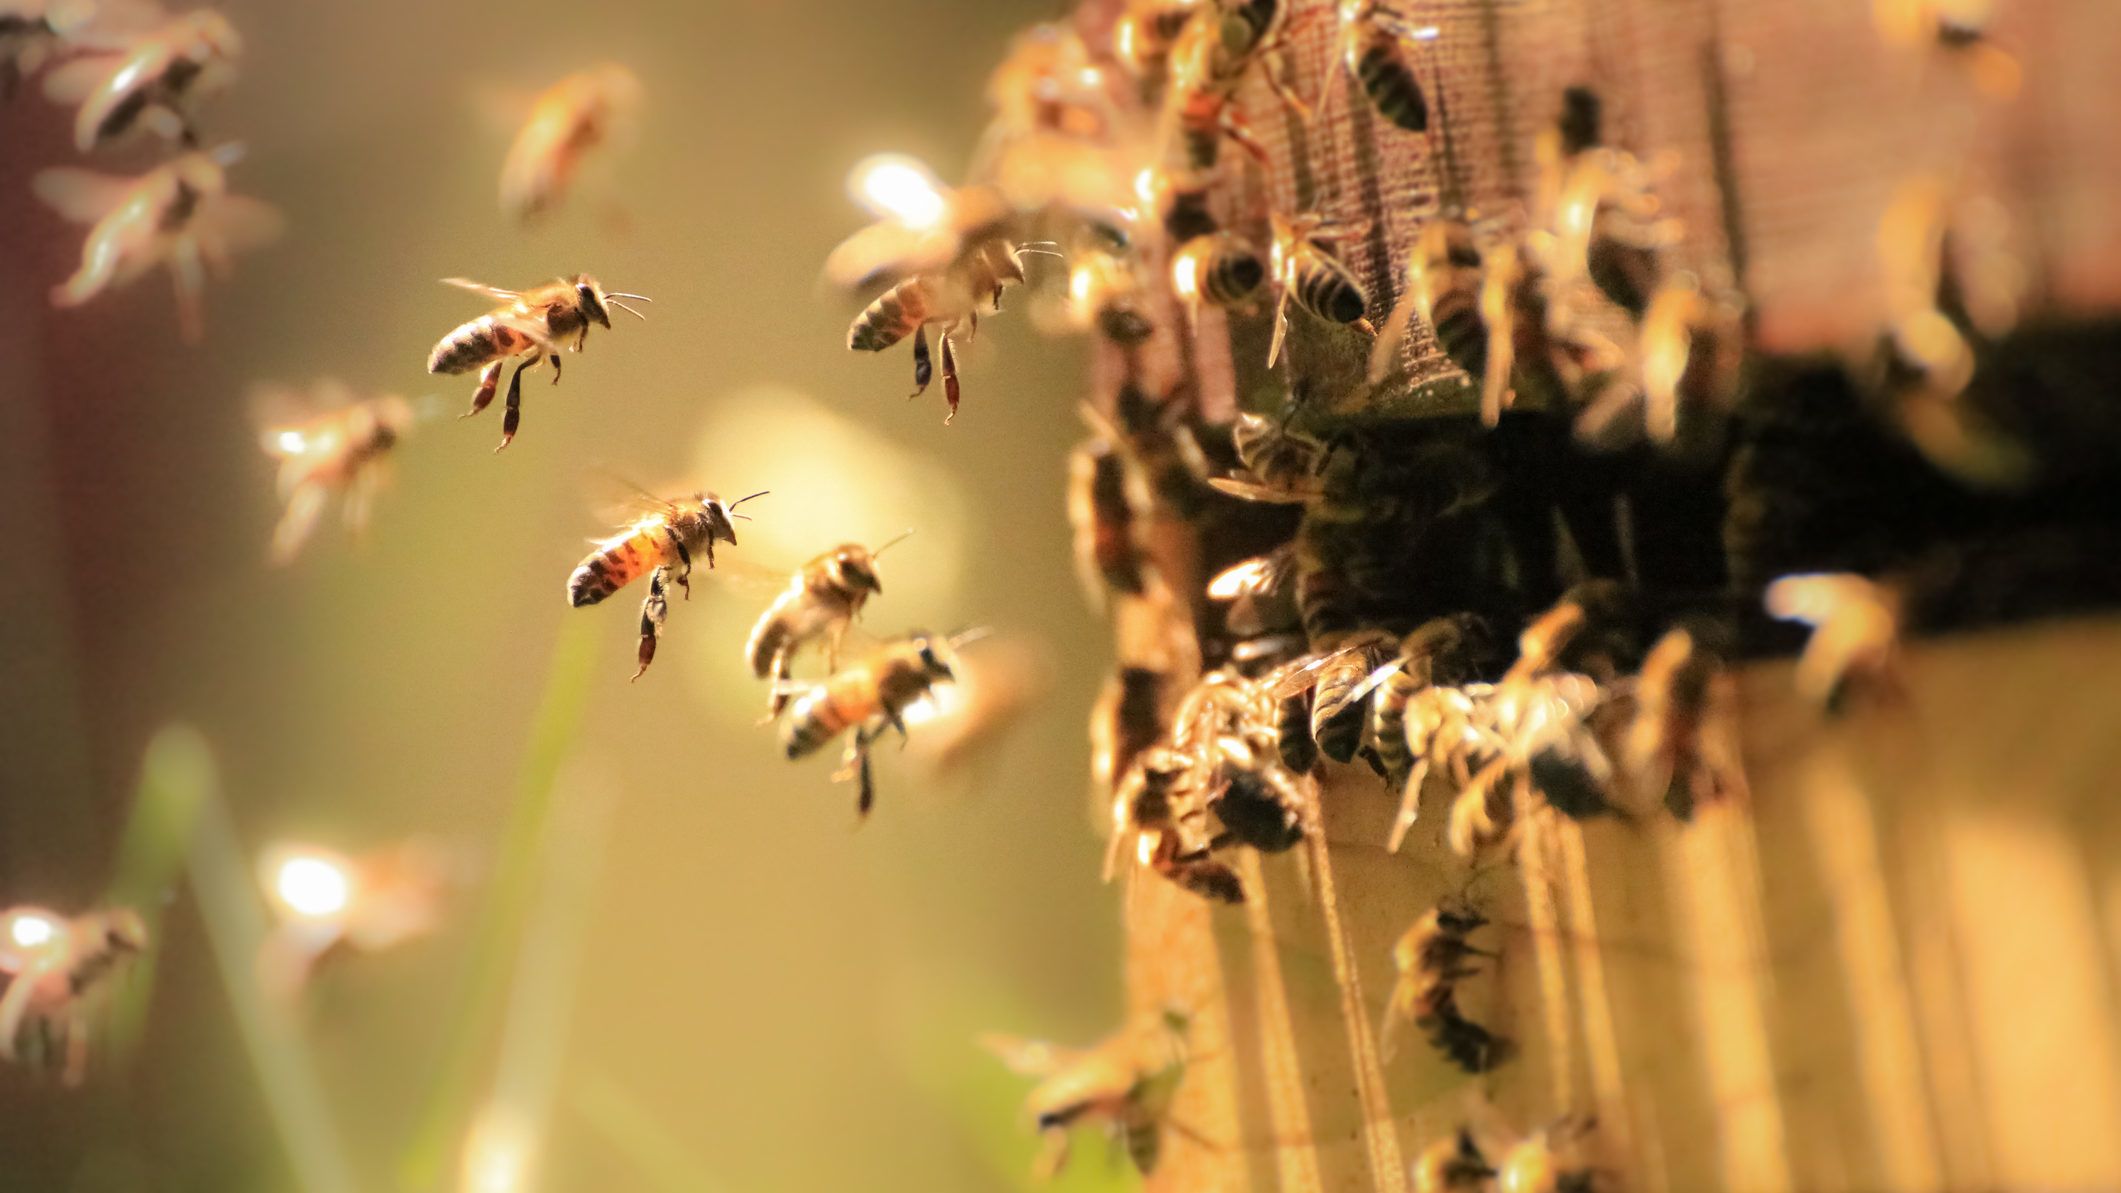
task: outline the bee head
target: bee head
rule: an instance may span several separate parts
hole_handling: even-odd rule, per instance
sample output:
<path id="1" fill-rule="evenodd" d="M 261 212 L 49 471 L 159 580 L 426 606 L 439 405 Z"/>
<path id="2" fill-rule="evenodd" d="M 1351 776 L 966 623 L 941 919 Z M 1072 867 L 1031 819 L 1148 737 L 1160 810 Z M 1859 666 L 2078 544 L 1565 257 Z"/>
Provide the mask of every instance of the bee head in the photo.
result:
<path id="1" fill-rule="evenodd" d="M 137 912 L 129 908 L 123 908 L 109 914 L 104 925 L 104 943 L 111 951 L 121 953 L 142 953 L 147 948 L 147 931 L 143 920 Z"/>
<path id="2" fill-rule="evenodd" d="M 757 497 L 766 495 L 766 491 L 761 491 L 727 503 L 722 502 L 717 496 L 710 492 L 699 493 L 696 498 L 708 523 L 710 541 L 725 541 L 732 545 L 738 544 L 733 525 L 735 519 L 749 520 L 747 516 L 733 512 L 736 507 Z"/>
<path id="3" fill-rule="evenodd" d="M 947 680 L 955 680 L 954 671 L 938 650 L 936 642 L 928 635 L 922 634 L 914 638 L 920 664 L 926 674 L 935 678 Z"/>
<path id="4" fill-rule="evenodd" d="M 836 550 L 827 566 L 828 573 L 836 586 L 848 592 L 881 594 L 881 582 L 875 567 L 873 555 L 864 546 L 849 544 Z"/>
<path id="5" fill-rule="evenodd" d="M 596 279 L 586 274 L 578 274 L 575 279 L 575 290 L 580 307 L 584 315 L 607 329 L 611 327 L 610 315 L 603 301 L 603 292 Z"/>

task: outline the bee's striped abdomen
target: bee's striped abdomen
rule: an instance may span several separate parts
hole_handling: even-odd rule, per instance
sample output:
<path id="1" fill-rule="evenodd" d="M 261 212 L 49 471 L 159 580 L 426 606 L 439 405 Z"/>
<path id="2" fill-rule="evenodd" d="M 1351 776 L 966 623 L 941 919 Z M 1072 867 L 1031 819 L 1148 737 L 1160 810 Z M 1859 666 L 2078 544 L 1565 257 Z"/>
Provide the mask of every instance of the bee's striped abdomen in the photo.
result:
<path id="1" fill-rule="evenodd" d="M 1469 288 L 1453 288 L 1438 296 L 1429 319 L 1439 345 L 1454 364 L 1476 379 L 1484 376 L 1487 360 L 1487 342 L 1486 327 L 1479 310 L 1476 293 Z"/>
<path id="2" fill-rule="evenodd" d="M 1362 286 L 1341 264 L 1318 250 L 1304 251 L 1296 277 L 1293 296 L 1298 304 L 1311 313 L 1335 323 L 1350 324 L 1364 317 L 1367 306 L 1367 296 Z"/>
<path id="3" fill-rule="evenodd" d="M 1364 91 L 1381 115 L 1400 128 L 1414 132 L 1424 132 L 1428 126 L 1428 105 L 1413 70 L 1406 62 L 1395 39 L 1388 35 L 1372 37 L 1361 49 L 1351 65 Z"/>
<path id="4" fill-rule="evenodd" d="M 784 725 L 782 742 L 786 756 L 792 760 L 813 753 L 858 721 L 863 720 L 873 711 L 868 700 L 861 697 L 865 677 L 858 673 L 843 673 L 805 691 L 795 699 L 791 715 Z"/>
<path id="5" fill-rule="evenodd" d="M 1212 254 L 1201 279 L 1201 292 L 1211 302 L 1219 306 L 1228 306 L 1244 301 L 1256 291 L 1265 279 L 1265 265 L 1256 254 L 1237 248 L 1227 248 Z"/>
<path id="6" fill-rule="evenodd" d="M 493 361 L 517 354 L 530 343 L 521 333 L 502 324 L 489 315 L 462 324 L 442 339 L 431 352 L 427 371 L 437 374 L 457 374 L 479 368 Z"/>
<path id="7" fill-rule="evenodd" d="M 856 317 L 849 330 L 848 345 L 850 350 L 880 351 L 892 346 L 927 321 L 930 305 L 926 279 L 916 277 L 901 281 L 876 299 Z"/>
<path id="8" fill-rule="evenodd" d="M 571 607 L 582 607 L 598 603 L 662 562 L 660 553 L 654 546 L 655 540 L 645 533 L 637 533 L 584 559 L 568 579 L 568 594 Z"/>

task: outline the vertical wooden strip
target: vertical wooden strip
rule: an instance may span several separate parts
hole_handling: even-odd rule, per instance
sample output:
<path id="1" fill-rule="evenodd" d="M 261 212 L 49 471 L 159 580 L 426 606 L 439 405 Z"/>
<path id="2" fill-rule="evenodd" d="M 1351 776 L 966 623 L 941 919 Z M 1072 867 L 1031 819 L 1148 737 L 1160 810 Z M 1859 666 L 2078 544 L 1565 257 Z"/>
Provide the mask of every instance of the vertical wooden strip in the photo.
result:
<path id="1" fill-rule="evenodd" d="M 1558 913 L 1556 881 L 1549 871 L 1548 842 L 1554 835 L 1548 811 L 1520 807 L 1521 838 L 1517 850 L 1517 863 L 1524 889 L 1527 933 L 1539 979 L 1540 1001 L 1539 1011 L 1546 1037 L 1545 1056 L 1551 1070 L 1553 1104 L 1557 1114 L 1575 1106 L 1573 1034 L 1570 1027 L 1571 996 L 1567 972 L 1565 933 Z"/>
<path id="2" fill-rule="evenodd" d="M 1614 1008 L 1606 981 L 1603 953 L 1582 834 L 1574 825 L 1557 825 L 1554 837 L 1561 864 L 1557 887 L 1565 894 L 1568 925 L 1567 937 L 1576 981 L 1578 1019 L 1583 1037 L 1585 1058 L 1596 1103 L 1605 1154 L 1622 1156 L 1655 1156 L 1660 1150 L 1652 1137 L 1638 1146 L 1636 1126 L 1623 1072 Z M 1650 1164 L 1634 1174 L 1630 1186 L 1648 1193 L 1659 1193 L 1667 1186 L 1662 1164 Z"/>
<path id="3" fill-rule="evenodd" d="M 1295 1020 L 1290 1008 L 1286 983 L 1275 944 L 1276 934 L 1262 867 L 1257 853 L 1246 850 L 1238 860 L 1238 869 L 1248 897 L 1243 911 L 1252 936 L 1252 962 L 1255 1000 L 1258 1010 L 1258 1042 L 1274 1138 L 1268 1141 L 1273 1150 L 1281 1193 L 1312 1193 L 1323 1188 L 1315 1144 L 1317 1136 L 1310 1114 Z"/>
<path id="4" fill-rule="evenodd" d="M 1330 853 L 1326 844 L 1322 819 L 1313 811 L 1305 840 L 1319 897 L 1351 1055 L 1352 1070 L 1363 1115 L 1362 1131 L 1372 1167 L 1372 1188 L 1380 1193 L 1404 1193 L 1407 1187 L 1407 1171 L 1402 1157 L 1358 969 L 1341 916 Z"/>

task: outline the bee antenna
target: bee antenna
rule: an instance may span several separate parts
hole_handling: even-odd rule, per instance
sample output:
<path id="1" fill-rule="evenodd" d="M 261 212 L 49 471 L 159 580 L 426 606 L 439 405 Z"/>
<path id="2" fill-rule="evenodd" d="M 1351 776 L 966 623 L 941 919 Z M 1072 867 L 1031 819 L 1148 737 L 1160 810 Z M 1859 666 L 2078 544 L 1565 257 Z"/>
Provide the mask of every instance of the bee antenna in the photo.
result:
<path id="1" fill-rule="evenodd" d="M 616 296 L 605 295 L 607 306 L 614 307 L 645 321 L 645 315 L 634 308 L 616 300 Z"/>
<path id="2" fill-rule="evenodd" d="M 911 536 L 914 532 L 914 528 L 909 528 L 904 531 L 871 552 L 872 558 L 878 557 L 886 551 Z"/>
<path id="3" fill-rule="evenodd" d="M 754 499 L 760 497 L 767 495 L 771 491 L 759 491 L 729 503 L 725 508 L 729 510 L 733 510 L 737 506 Z"/>
<path id="4" fill-rule="evenodd" d="M 651 303 L 655 300 L 643 295 L 625 292 L 607 292 L 605 298 L 618 298 Z"/>

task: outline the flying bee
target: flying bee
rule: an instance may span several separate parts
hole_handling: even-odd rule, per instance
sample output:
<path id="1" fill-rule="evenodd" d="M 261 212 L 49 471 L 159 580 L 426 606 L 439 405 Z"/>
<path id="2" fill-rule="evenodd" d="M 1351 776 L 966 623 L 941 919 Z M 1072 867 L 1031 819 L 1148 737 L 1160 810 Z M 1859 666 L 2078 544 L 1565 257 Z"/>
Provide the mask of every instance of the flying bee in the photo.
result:
<path id="1" fill-rule="evenodd" d="M 959 653 L 954 662 L 954 682 L 932 689 L 928 698 L 907 709 L 907 722 L 920 730 L 911 743 L 910 753 L 934 776 L 945 777 L 965 771 L 974 761 L 992 753 L 1050 689 L 1053 667 L 1050 651 L 1034 640 L 1013 635 L 992 638 Z"/>
<path id="2" fill-rule="evenodd" d="M 1410 1023 L 1422 1030 L 1433 1047 L 1469 1074 L 1488 1071 L 1505 1058 L 1506 1042 L 1463 1015 L 1457 1006 L 1456 987 L 1461 980 L 1480 972 L 1472 958 L 1495 956 L 1470 944 L 1468 937 L 1488 922 L 1470 907 L 1439 904 L 1416 921 L 1394 945 L 1394 961 L 1398 976 L 1379 1032 L 1380 1048 L 1388 1056 L 1400 1023 Z"/>
<path id="3" fill-rule="evenodd" d="M 642 515 L 619 533 L 595 543 L 596 548 L 571 572 L 566 591 L 571 608 L 595 605 L 644 574 L 650 573 L 650 587 L 642 606 L 636 671 L 632 678 L 637 680 L 651 664 L 667 614 L 667 588 L 674 583 L 690 596 L 689 580 L 696 552 L 704 555 L 708 569 L 714 568 L 714 543 L 738 544 L 732 520 L 746 516 L 734 513 L 735 507 L 767 493 L 763 491 L 726 503 L 709 491 L 668 500 L 642 493 Z"/>
<path id="4" fill-rule="evenodd" d="M 19 907 L 0 914 L 0 972 L 9 978 L 5 994 L 0 997 L 0 1057 L 44 1070 L 59 1070 L 64 1085 L 77 1086 L 86 1077 L 91 1017 L 131 961 L 148 947 L 146 927 L 138 913 L 126 908 L 88 913 L 69 920 L 35 907 Z"/>
<path id="5" fill-rule="evenodd" d="M 838 671 L 842 641 L 869 598 L 882 592 L 876 561 L 881 554 L 906 537 L 904 533 L 873 551 L 857 543 L 844 544 L 807 562 L 755 622 L 745 648 L 745 660 L 755 676 L 770 681 L 769 720 L 779 715 L 788 702 L 787 682 L 792 658 L 806 643 L 824 638 L 828 671 Z"/>
<path id="6" fill-rule="evenodd" d="M 1463 613 L 1433 619 L 1422 624 L 1400 641 L 1397 655 L 1371 673 L 1356 697 L 1368 692 L 1370 705 L 1365 736 L 1389 782 L 1403 784 L 1414 761 L 1406 733 L 1406 710 L 1416 694 L 1437 684 L 1452 685 L 1473 681 L 1489 645 L 1485 622 L 1475 614 Z"/>
<path id="7" fill-rule="evenodd" d="M 1185 306 L 1190 320 L 1197 324 L 1198 310 L 1202 303 L 1225 309 L 1248 306 L 1267 278 L 1267 265 L 1254 245 L 1234 233 L 1222 232 L 1194 237 L 1182 243 L 1171 259 L 1170 274 L 1173 291 Z"/>
<path id="8" fill-rule="evenodd" d="M 1593 1116 L 1570 1114 L 1518 1142 L 1504 1153 L 1499 1170 L 1500 1193 L 1593 1193 L 1598 1186 L 1599 1170 L 1593 1167 L 1586 1144 L 1597 1123 Z"/>
<path id="9" fill-rule="evenodd" d="M 1368 304 L 1367 291 L 1343 263 L 1322 247 L 1322 241 L 1338 234 L 1323 217 L 1315 214 L 1295 217 L 1272 216 L 1274 238 L 1270 256 L 1270 275 L 1279 289 L 1274 327 L 1268 358 L 1269 369 L 1278 361 L 1287 333 L 1287 313 L 1290 303 L 1319 318 L 1335 324 L 1354 326 L 1372 337 L 1378 333 L 1365 316 Z"/>
<path id="10" fill-rule="evenodd" d="M 1432 26 L 1417 26 L 1379 0 L 1339 0 L 1339 55 L 1347 73 L 1356 79 L 1378 113 L 1395 126 L 1410 132 L 1424 132 L 1429 126 L 1429 106 L 1409 54 L 1414 45 L 1436 39 L 1439 30 Z M 1328 71 L 1321 85 L 1327 88 L 1318 108 L 1323 111 L 1334 93 L 1334 72 Z"/>
<path id="11" fill-rule="evenodd" d="M 1683 627 L 1668 631 L 1647 654 L 1635 687 L 1635 713 L 1623 740 L 1628 769 L 1650 791 L 1658 793 L 1675 816 L 1686 820 L 1697 805 L 1743 795 L 1746 787 L 1735 727 L 1737 693 L 1735 680 L 1720 657 Z"/>
<path id="12" fill-rule="evenodd" d="M 1905 699 L 1900 652 L 1901 627 L 1905 613 L 1905 596 L 1895 586 L 1851 573 L 1821 573 L 1785 576 L 1770 583 L 1764 591 L 1764 605 L 1770 616 L 1814 627 L 1797 665 L 1795 680 L 1799 692 L 1830 713 L 1843 709 L 1852 688 L 1867 689 L 1887 699 Z"/>
<path id="13" fill-rule="evenodd" d="M 642 295 L 606 291 L 591 275 L 579 274 L 518 292 L 458 278 L 443 279 L 444 283 L 496 300 L 502 304 L 485 315 L 459 325 L 436 343 L 426 364 L 429 374 L 459 374 L 480 369 L 472 404 L 463 418 L 481 413 L 496 395 L 500 375 L 509 358 L 526 357 L 511 375 L 505 406 L 502 439 L 495 452 L 507 448 L 520 424 L 521 377 L 524 371 L 549 359 L 555 385 L 561 377 L 561 344 L 572 337 L 568 351 L 581 352 L 592 324 L 611 328 L 609 309 L 614 307 L 645 320 L 645 316 L 622 300 L 652 301 Z"/>
<path id="14" fill-rule="evenodd" d="M 1141 595 L 1149 582 L 1149 564 L 1137 535 L 1135 510 L 1148 507 L 1146 486 L 1120 449 L 1104 438 L 1092 437 L 1076 447 L 1070 457 L 1067 505 L 1079 577 L 1092 603 L 1102 606 L 1108 594 Z"/>
<path id="15" fill-rule="evenodd" d="M 1040 1079 L 1026 1098 L 1026 1110 L 1044 1144 L 1034 1172 L 1042 1180 L 1057 1175 L 1067 1161 L 1070 1131 L 1079 1126 L 1099 1126 L 1124 1146 L 1136 1169 L 1146 1176 L 1153 1171 L 1160 1153 L 1162 1129 L 1178 1125 L 1168 1120 L 1168 1111 L 1187 1064 L 1189 1015 L 1170 1009 L 1151 1022 L 1138 1023 L 1086 1049 L 1072 1049 L 995 1033 L 982 1037 L 981 1043 L 1013 1071 Z"/>
<path id="16" fill-rule="evenodd" d="M 192 148 L 198 144 L 191 111 L 199 101 L 220 92 L 232 81 L 242 49 L 241 37 L 223 15 L 210 8 L 173 16 L 159 26 L 127 39 L 125 47 L 113 53 L 93 53 L 56 68 L 46 77 L 45 92 L 52 101 L 63 105 L 78 104 L 74 129 L 75 147 L 85 155 L 137 128 L 148 128 L 167 140 Z"/>
<path id="17" fill-rule="evenodd" d="M 985 242 L 947 272 L 916 275 L 894 284 L 860 313 L 849 327 L 848 348 L 855 351 L 882 351 L 913 335 L 915 397 L 926 391 L 934 371 L 928 343 L 928 326 L 937 326 L 948 424 L 958 410 L 960 390 L 953 336 L 962 330 L 969 336 L 976 333 L 979 309 L 983 302 L 998 312 L 1005 287 L 1024 282 L 1023 255 L 1044 250 L 1038 246 L 1020 246 L 999 239 Z"/>
<path id="18" fill-rule="evenodd" d="M 269 204 L 229 192 L 225 170 L 242 156 L 241 145 L 229 144 L 208 152 L 187 152 L 138 177 L 126 178 L 66 167 L 41 170 L 32 182 L 38 196 L 68 220 L 91 225 L 78 271 L 51 292 L 55 307 L 79 307 L 109 289 L 126 286 L 155 265 L 167 266 L 173 280 L 180 327 L 187 341 L 197 342 L 204 334 L 203 296 L 207 266 L 225 274 L 234 254 L 263 245 L 278 236 L 283 220 Z"/>
<path id="19" fill-rule="evenodd" d="M 1601 145 L 1581 152 L 1570 164 L 1557 201 L 1553 269 L 1565 283 L 1587 277 L 1605 297 L 1637 319 L 1642 319 L 1661 276 L 1661 252 L 1681 239 L 1681 226 L 1676 219 L 1661 215 L 1662 203 L 1651 188 L 1651 170 L 1629 153 Z"/>
<path id="20" fill-rule="evenodd" d="M 1127 349 L 1139 345 L 1153 333 L 1155 324 L 1145 312 L 1145 295 L 1138 265 L 1132 256 L 1098 247 L 1076 254 L 1070 268 L 1068 288 L 1070 310 L 1073 326 L 1093 328 L 1109 342 Z"/>
<path id="21" fill-rule="evenodd" d="M 280 566 L 291 562 L 310 538 L 328 502 L 338 496 L 347 528 L 358 537 L 367 527 L 374 498 L 388 480 L 390 454 L 414 422 L 411 404 L 392 394 L 356 401 L 342 386 L 327 382 L 320 391 L 334 407 L 303 421 L 269 427 L 260 437 L 265 453 L 279 461 L 277 488 L 285 509 L 272 534 L 270 559 Z"/>
<path id="22" fill-rule="evenodd" d="M 1375 383 L 1390 373 L 1409 320 L 1416 312 L 1431 329 L 1447 357 L 1472 378 L 1486 375 L 1489 338 L 1481 310 L 1482 256 L 1475 243 L 1471 226 L 1462 218 L 1443 214 L 1426 223 L 1409 256 L 1405 291 L 1388 318 L 1387 326 L 1371 348 L 1368 377 Z"/>
<path id="23" fill-rule="evenodd" d="M 22 79 L 40 69 L 50 56 L 68 46 L 100 14 L 95 0 L 0 0 L 0 99 L 13 99 Z"/>
<path id="24" fill-rule="evenodd" d="M 926 697 L 936 685 L 956 678 L 946 654 L 968 635 L 944 642 L 922 632 L 882 644 L 867 656 L 796 693 L 781 735 L 782 747 L 789 760 L 808 756 L 850 729 L 854 732 L 835 780 L 859 777 L 857 813 L 865 818 L 875 801 L 869 754 L 871 744 L 887 728 L 895 728 L 905 736 L 907 708 Z"/>
<path id="25" fill-rule="evenodd" d="M 1412 1167 L 1413 1193 L 1480 1193 L 1496 1173 L 1476 1144 L 1469 1130 L 1462 1127 L 1452 1135 L 1434 1141 L 1419 1154 Z"/>
<path id="26" fill-rule="evenodd" d="M 565 197 L 586 155 L 613 141 L 640 101 L 642 88 L 635 74 L 621 64 L 605 63 L 561 79 L 536 97 L 504 160 L 498 187 L 503 214 L 526 223 L 556 207 Z"/>
<path id="27" fill-rule="evenodd" d="M 304 987 L 318 966 L 339 955 L 380 953 L 432 933 L 440 924 L 451 880 L 450 859 L 432 841 L 413 839 L 374 848 L 355 857 L 317 846 L 283 844 L 267 849 L 259 859 L 257 876 L 277 919 L 261 950 L 261 971 L 277 994 L 292 996 Z"/>

